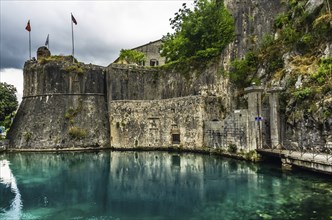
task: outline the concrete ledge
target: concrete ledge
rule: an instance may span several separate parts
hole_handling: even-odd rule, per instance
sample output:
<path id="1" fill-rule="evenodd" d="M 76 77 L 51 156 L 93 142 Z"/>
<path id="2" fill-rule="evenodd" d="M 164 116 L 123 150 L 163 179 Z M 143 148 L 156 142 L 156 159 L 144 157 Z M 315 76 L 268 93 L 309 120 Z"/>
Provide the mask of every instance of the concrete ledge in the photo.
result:
<path id="1" fill-rule="evenodd" d="M 33 98 L 39 97 L 56 96 L 105 96 L 105 94 L 103 93 L 51 93 L 47 94 L 48 93 L 40 95 L 26 96 L 22 97 L 22 99 Z"/>
<path id="2" fill-rule="evenodd" d="M 327 174 L 332 175 L 332 165 L 327 163 L 323 163 L 314 161 L 303 160 L 296 158 L 287 157 L 282 160 L 284 164 L 285 163 L 294 166 L 310 170 Z"/>
<path id="3" fill-rule="evenodd" d="M 328 160 L 323 158 L 327 158 L 326 155 L 321 154 L 314 156 L 313 158 L 311 153 L 308 153 L 302 154 L 299 152 L 289 152 L 288 150 L 284 150 L 262 149 L 258 149 L 257 152 L 263 155 L 280 158 L 282 163 L 286 165 L 294 166 L 305 169 L 313 171 L 327 174 L 332 175 L 332 157 Z"/>
<path id="4" fill-rule="evenodd" d="M 31 149 L 25 148 L 7 149 L 7 152 L 11 153 L 20 152 L 58 152 L 75 151 L 81 152 L 84 151 L 93 151 L 108 150 L 112 148 L 108 147 L 98 147 L 100 148 L 92 147 L 76 147 L 78 148 L 72 147 L 74 148 L 49 148 Z"/>
<path id="5" fill-rule="evenodd" d="M 256 92 L 260 92 L 264 91 L 264 88 L 261 86 L 250 86 L 252 87 L 248 87 L 243 90 L 247 93 Z"/>

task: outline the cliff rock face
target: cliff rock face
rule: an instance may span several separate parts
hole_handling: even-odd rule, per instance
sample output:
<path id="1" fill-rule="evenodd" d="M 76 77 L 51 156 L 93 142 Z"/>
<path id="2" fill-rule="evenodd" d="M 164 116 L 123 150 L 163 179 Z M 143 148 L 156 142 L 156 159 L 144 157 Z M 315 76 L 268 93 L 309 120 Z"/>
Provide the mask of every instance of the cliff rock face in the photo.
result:
<path id="1" fill-rule="evenodd" d="M 228 62 L 232 59 L 237 58 L 242 58 L 245 54 L 247 52 L 258 47 L 264 36 L 272 32 L 274 20 L 277 14 L 285 10 L 282 5 L 280 0 L 225 0 L 224 3 L 232 15 L 235 21 L 235 28 L 236 38 L 234 42 L 230 44 L 228 49 L 226 49 L 224 53 L 225 61 Z"/>
<path id="2" fill-rule="evenodd" d="M 72 58 L 68 57 L 52 57 L 34 61 L 29 61 L 25 63 L 24 70 L 24 94 L 22 102 L 8 136 L 11 148 L 29 149 L 42 149 L 67 148 L 74 147 L 78 148 L 93 147 L 97 148 L 107 146 L 109 142 L 109 130 L 104 82 L 105 76 L 101 67 L 72 62 Z"/>

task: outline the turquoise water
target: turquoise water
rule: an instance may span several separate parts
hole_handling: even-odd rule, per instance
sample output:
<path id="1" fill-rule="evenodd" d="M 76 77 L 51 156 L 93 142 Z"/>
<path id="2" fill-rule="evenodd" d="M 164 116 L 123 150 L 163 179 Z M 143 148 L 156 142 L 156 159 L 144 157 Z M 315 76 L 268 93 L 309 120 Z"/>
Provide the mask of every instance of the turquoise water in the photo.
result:
<path id="1" fill-rule="evenodd" d="M 171 219 L 332 219 L 332 178 L 300 172 L 282 172 L 277 165 L 255 164 L 216 156 L 193 154 L 182 154 L 162 152 L 113 152 L 105 151 L 96 153 L 27 153 L 5 154 L 0 155 L 0 219 L 89 219 L 93 220 L 126 219 L 152 219 L 156 220 Z"/>

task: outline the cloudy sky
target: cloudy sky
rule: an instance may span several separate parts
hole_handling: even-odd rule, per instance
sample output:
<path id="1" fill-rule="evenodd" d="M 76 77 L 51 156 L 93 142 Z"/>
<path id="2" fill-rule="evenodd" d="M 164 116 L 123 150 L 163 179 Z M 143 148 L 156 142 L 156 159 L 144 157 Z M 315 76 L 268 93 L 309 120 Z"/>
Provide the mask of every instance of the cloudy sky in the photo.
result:
<path id="1" fill-rule="evenodd" d="M 122 48 L 129 49 L 159 39 L 168 32 L 172 32 L 169 22 L 169 17 L 171 19 L 185 1 L 189 7 L 193 1 L 189 0 L 103 0 L 86 1 L 88 0 L 74 1 L 55 0 L 53 1 L 31 0 L 0 0 L 0 81 L 9 83 L 15 85 L 18 90 L 18 97 L 21 98 L 23 91 L 23 78 L 22 70 L 24 63 L 29 57 L 29 34 L 25 29 L 28 20 L 30 20 L 31 28 L 31 49 L 32 57 L 36 57 L 36 51 L 39 47 L 44 45 L 48 34 L 50 35 L 49 42 L 50 50 L 53 55 L 70 55 L 72 50 L 71 41 L 71 19 L 70 14 L 72 12 L 78 24 L 74 26 L 75 46 L 75 57 L 82 62 L 106 66 L 115 60 Z"/>

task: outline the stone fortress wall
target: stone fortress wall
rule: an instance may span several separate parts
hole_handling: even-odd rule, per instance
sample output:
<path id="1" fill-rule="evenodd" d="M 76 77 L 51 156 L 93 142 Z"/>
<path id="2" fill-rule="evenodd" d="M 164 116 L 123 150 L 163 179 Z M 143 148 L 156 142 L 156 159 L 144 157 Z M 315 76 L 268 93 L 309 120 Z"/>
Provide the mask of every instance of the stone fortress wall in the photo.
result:
<path id="1" fill-rule="evenodd" d="M 14 122 L 8 134 L 11 148 L 20 149 L 59 149 L 75 147 L 76 148 L 97 147 L 108 146 L 109 142 L 109 125 L 108 121 L 105 91 L 105 75 L 102 68 L 97 66 L 80 64 L 78 66 L 73 64 L 71 57 L 57 57 L 61 60 L 49 60 L 39 57 L 37 61 L 26 61 L 24 68 L 24 90 L 23 99 L 15 118 Z"/>

